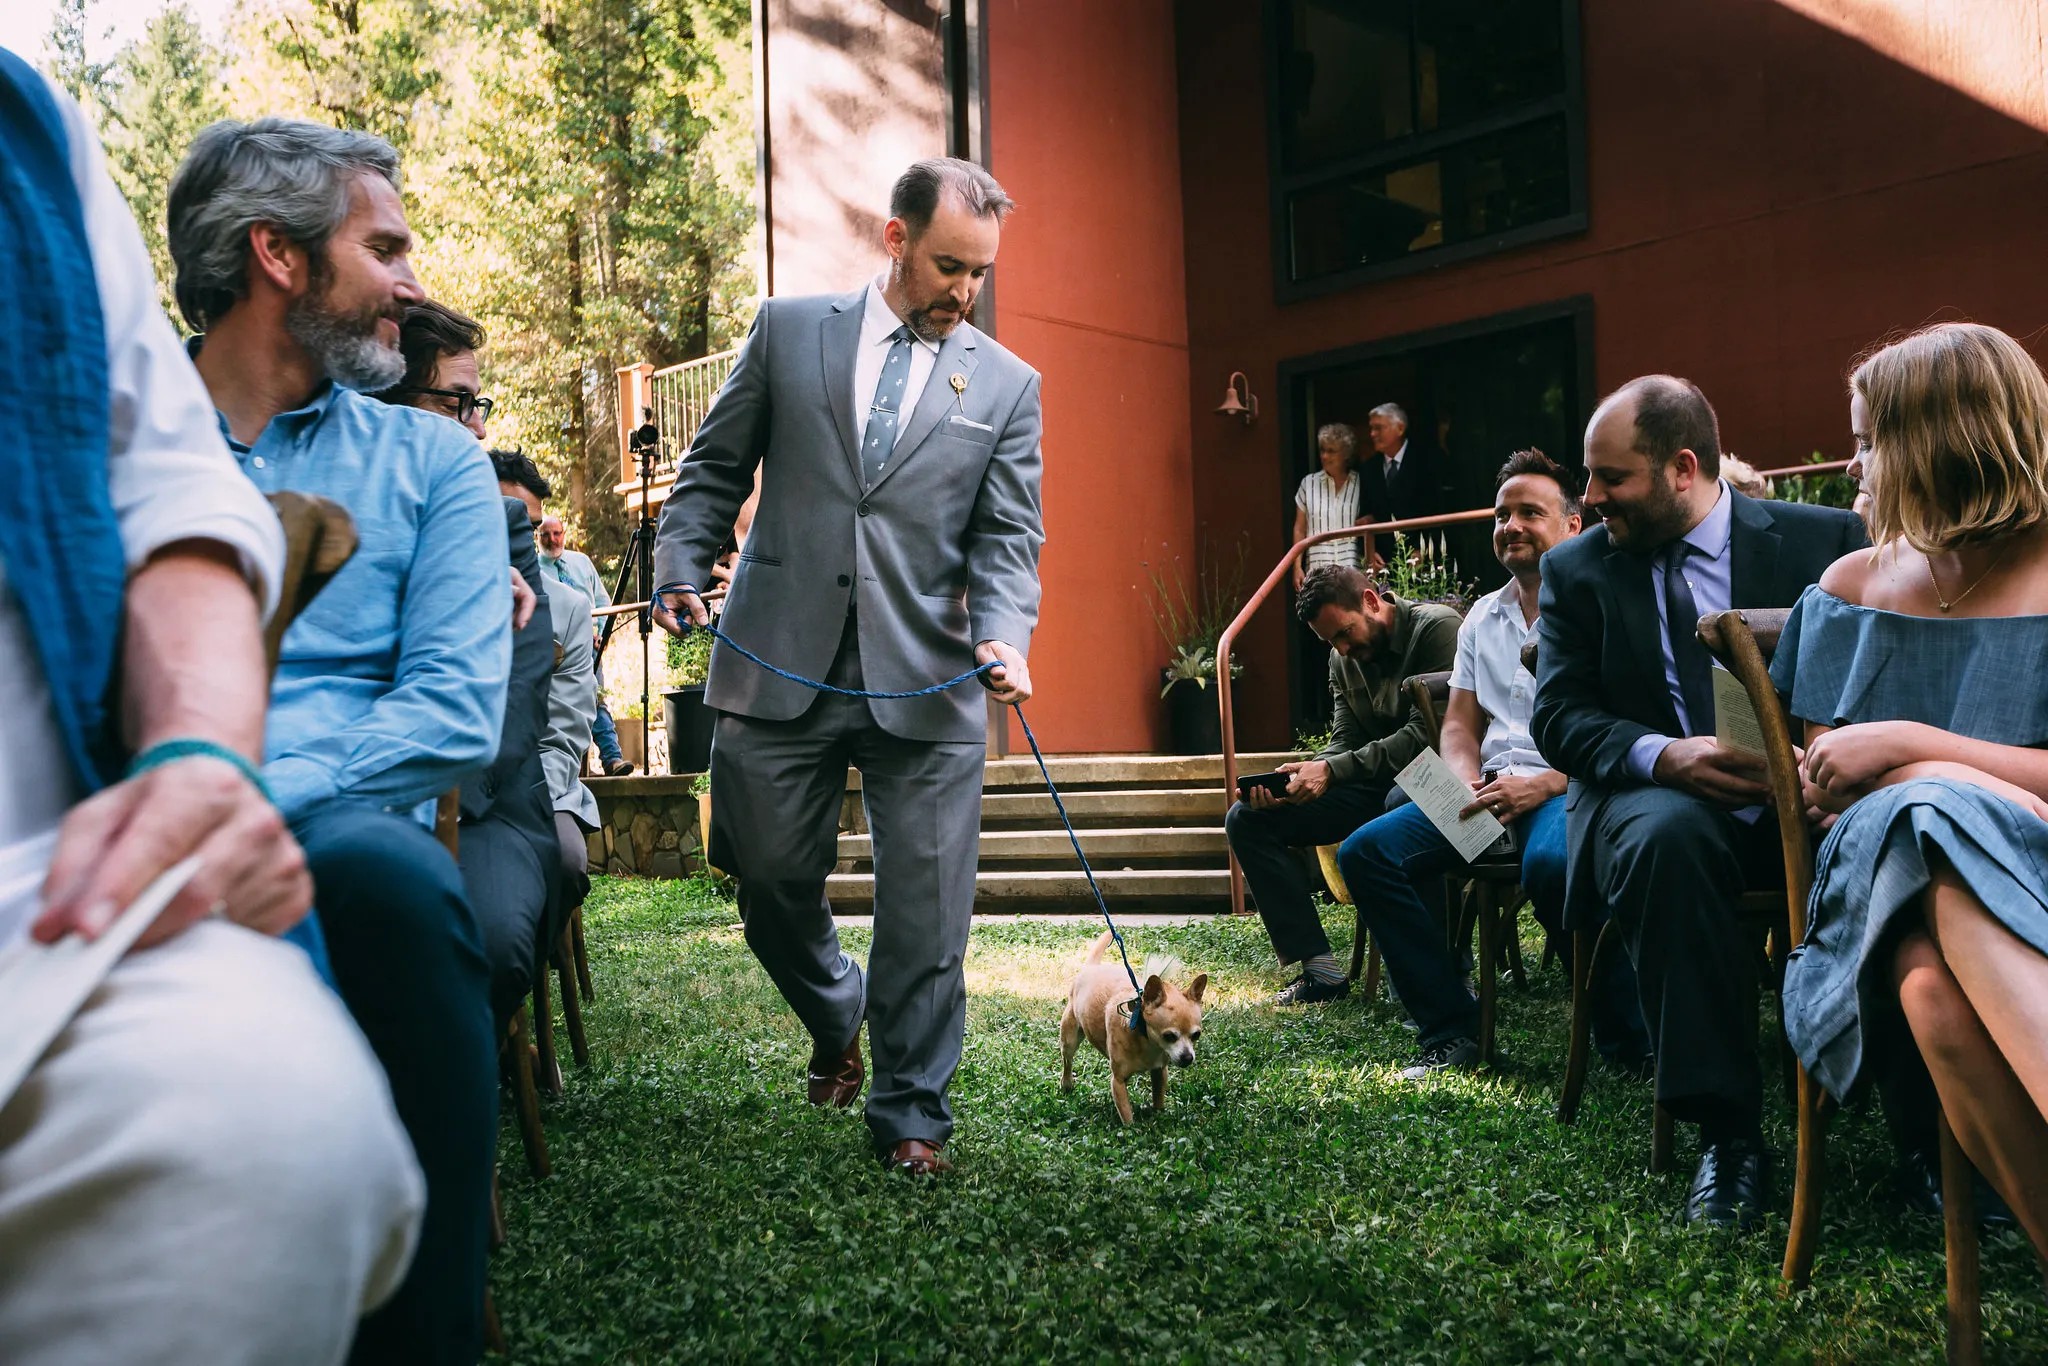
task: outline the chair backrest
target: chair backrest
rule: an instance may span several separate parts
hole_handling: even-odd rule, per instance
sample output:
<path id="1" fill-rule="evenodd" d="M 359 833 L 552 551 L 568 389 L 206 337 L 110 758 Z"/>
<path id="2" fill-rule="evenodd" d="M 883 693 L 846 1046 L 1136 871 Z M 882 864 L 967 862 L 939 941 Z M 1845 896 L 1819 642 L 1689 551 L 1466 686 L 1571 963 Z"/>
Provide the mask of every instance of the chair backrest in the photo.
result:
<path id="1" fill-rule="evenodd" d="M 358 541 L 352 518 L 343 507 L 326 498 L 290 491 L 269 494 L 269 501 L 285 530 L 286 554 L 278 606 L 265 631 L 266 666 L 275 673 L 283 637 L 290 625 L 355 553 Z"/>
<path id="2" fill-rule="evenodd" d="M 1790 718 L 1770 676 L 1769 664 L 1791 609 L 1734 609 L 1702 616 L 1697 626 L 1700 642 L 1740 681 L 1756 714 L 1764 740 L 1766 775 L 1777 811 L 1788 898 L 1788 944 L 1797 946 L 1804 933 L 1804 911 L 1813 876 L 1813 842 L 1805 814 Z"/>
<path id="3" fill-rule="evenodd" d="M 435 835 L 453 858 L 459 855 L 460 787 L 455 787 L 441 794 L 436 803 L 434 830 Z"/>
<path id="4" fill-rule="evenodd" d="M 1425 737 L 1430 748 L 1440 750 L 1441 724 L 1448 705 L 1451 675 L 1449 671 L 1439 671 L 1412 676 L 1404 681 L 1404 686 L 1413 705 L 1425 722 Z"/>

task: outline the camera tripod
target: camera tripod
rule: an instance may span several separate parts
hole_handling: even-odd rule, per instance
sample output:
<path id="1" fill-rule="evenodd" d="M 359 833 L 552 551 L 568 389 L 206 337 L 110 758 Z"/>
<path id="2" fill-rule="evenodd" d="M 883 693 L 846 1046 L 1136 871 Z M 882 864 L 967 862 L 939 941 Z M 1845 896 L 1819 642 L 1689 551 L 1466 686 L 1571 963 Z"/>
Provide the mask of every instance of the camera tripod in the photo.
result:
<path id="1" fill-rule="evenodd" d="M 640 494 L 639 517 L 620 560 L 619 572 L 611 593 L 614 602 L 639 602 L 643 604 L 636 615 L 642 646 L 640 690 L 642 732 L 640 769 L 643 775 L 651 774 L 651 746 L 649 742 L 651 639 L 654 629 L 652 606 L 654 583 L 652 559 L 657 527 L 651 508 L 651 486 L 660 445 L 653 441 L 638 447 Z M 603 653 L 621 617 L 607 616 L 595 649 L 595 660 L 601 668 Z M 628 582 L 634 584 L 634 596 L 627 597 Z"/>

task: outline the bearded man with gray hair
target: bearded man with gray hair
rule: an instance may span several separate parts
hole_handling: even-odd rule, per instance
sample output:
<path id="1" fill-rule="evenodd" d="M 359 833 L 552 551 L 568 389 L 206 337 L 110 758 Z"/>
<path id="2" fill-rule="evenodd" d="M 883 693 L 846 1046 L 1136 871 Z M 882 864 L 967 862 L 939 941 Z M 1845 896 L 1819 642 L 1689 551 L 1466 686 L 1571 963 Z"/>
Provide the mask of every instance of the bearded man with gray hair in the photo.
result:
<path id="1" fill-rule="evenodd" d="M 333 498 L 355 518 L 360 550 L 286 633 L 274 680 L 261 776 L 305 853 L 339 991 L 381 1062 L 427 1183 L 427 1209 L 414 1266 L 392 1301 L 362 1323 L 351 1359 L 374 1363 L 475 1361 L 479 1355 L 496 1119 L 496 1046 L 481 937 L 454 861 L 430 833 L 434 800 L 492 759 L 505 705 L 510 652 L 507 527 L 493 471 L 480 443 L 460 426 L 433 414 L 368 398 L 401 380 L 400 317 L 425 297 L 407 259 L 412 242 L 399 195 L 397 154 L 382 139 L 292 119 L 215 123 L 197 138 L 169 188 L 168 224 L 179 308 L 201 336 L 191 346 L 229 446 L 245 474 L 264 492 L 291 490 Z"/>

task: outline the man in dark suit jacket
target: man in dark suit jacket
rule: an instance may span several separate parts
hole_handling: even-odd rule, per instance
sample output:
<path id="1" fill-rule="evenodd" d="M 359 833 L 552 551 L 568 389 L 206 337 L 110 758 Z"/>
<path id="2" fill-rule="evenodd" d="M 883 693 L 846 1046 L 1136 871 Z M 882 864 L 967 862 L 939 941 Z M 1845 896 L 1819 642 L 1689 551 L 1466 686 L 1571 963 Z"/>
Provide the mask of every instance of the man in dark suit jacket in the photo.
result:
<path id="1" fill-rule="evenodd" d="M 495 450 L 491 454 L 503 494 L 512 564 L 541 602 L 526 624 L 515 627 L 507 700 L 499 747 L 490 766 L 461 785 L 458 863 L 483 936 L 493 1007 L 500 1021 L 509 1019 L 531 988 L 544 932 L 553 922 L 560 871 L 560 853 L 540 751 L 554 662 L 553 628 L 531 530 L 548 484 L 525 455 Z"/>
<path id="2" fill-rule="evenodd" d="M 1756 1050 L 1756 944 L 1734 917 L 1735 898 L 1748 886 L 1777 886 L 1777 831 L 1759 761 L 1716 743 L 1710 658 L 1695 636 L 1698 616 L 1727 607 L 1788 607 L 1839 556 L 1867 543 L 1861 522 L 1844 510 L 1751 500 L 1720 483 L 1718 430 L 1713 410 L 1696 385 L 1656 374 L 1631 381 L 1600 404 L 1586 431 L 1587 506 L 1605 524 L 1553 549 L 1542 561 L 1538 689 L 1532 733 L 1542 754 L 1567 775 L 1567 925 L 1583 926 L 1611 914 L 1637 970 L 1643 1008 L 1658 1052 L 1656 1097 L 1675 1118 L 1700 1125 L 1702 1152 L 1685 1211 L 1689 1222 L 1749 1226 L 1760 1218 L 1768 1189 L 1768 1160 L 1760 1138 L 1761 1080 Z"/>
<path id="3" fill-rule="evenodd" d="M 1399 405 L 1388 401 L 1370 410 L 1367 426 L 1368 438 L 1376 457 L 1361 465 L 1361 510 L 1379 521 L 1410 519 L 1443 512 L 1445 499 L 1438 462 L 1420 443 L 1409 440 L 1407 415 Z M 1375 537 L 1375 548 L 1382 557 L 1391 556 L 1394 548 L 1392 536 Z"/>

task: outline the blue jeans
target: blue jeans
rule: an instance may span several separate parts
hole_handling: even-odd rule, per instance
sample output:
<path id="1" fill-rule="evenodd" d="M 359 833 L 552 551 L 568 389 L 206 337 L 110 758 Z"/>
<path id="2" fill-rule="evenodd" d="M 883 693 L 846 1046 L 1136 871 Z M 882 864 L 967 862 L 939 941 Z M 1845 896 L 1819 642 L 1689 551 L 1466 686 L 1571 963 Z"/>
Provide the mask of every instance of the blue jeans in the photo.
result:
<path id="1" fill-rule="evenodd" d="M 623 758 L 615 725 L 600 695 L 592 727 L 592 735 L 599 752 L 601 763 L 608 765 Z"/>
<path id="2" fill-rule="evenodd" d="M 1338 856 L 1341 873 L 1379 946 L 1395 989 L 1415 1019 L 1423 1047 L 1461 1037 L 1477 1037 L 1477 1003 L 1465 985 L 1442 925 L 1417 892 L 1417 883 L 1460 871 L 1466 864 L 1418 807 L 1403 804 L 1353 833 L 1341 844 Z M 1565 894 L 1566 841 L 1564 799 L 1561 795 L 1515 821 L 1512 828 L 1522 851 L 1521 879 L 1540 923 L 1554 934 L 1560 930 Z M 1648 1037 L 1636 999 L 1634 975 L 1623 954 L 1613 954 L 1602 981 L 1594 985 L 1594 1032 L 1604 1054 L 1630 1056 L 1648 1052 Z"/>

